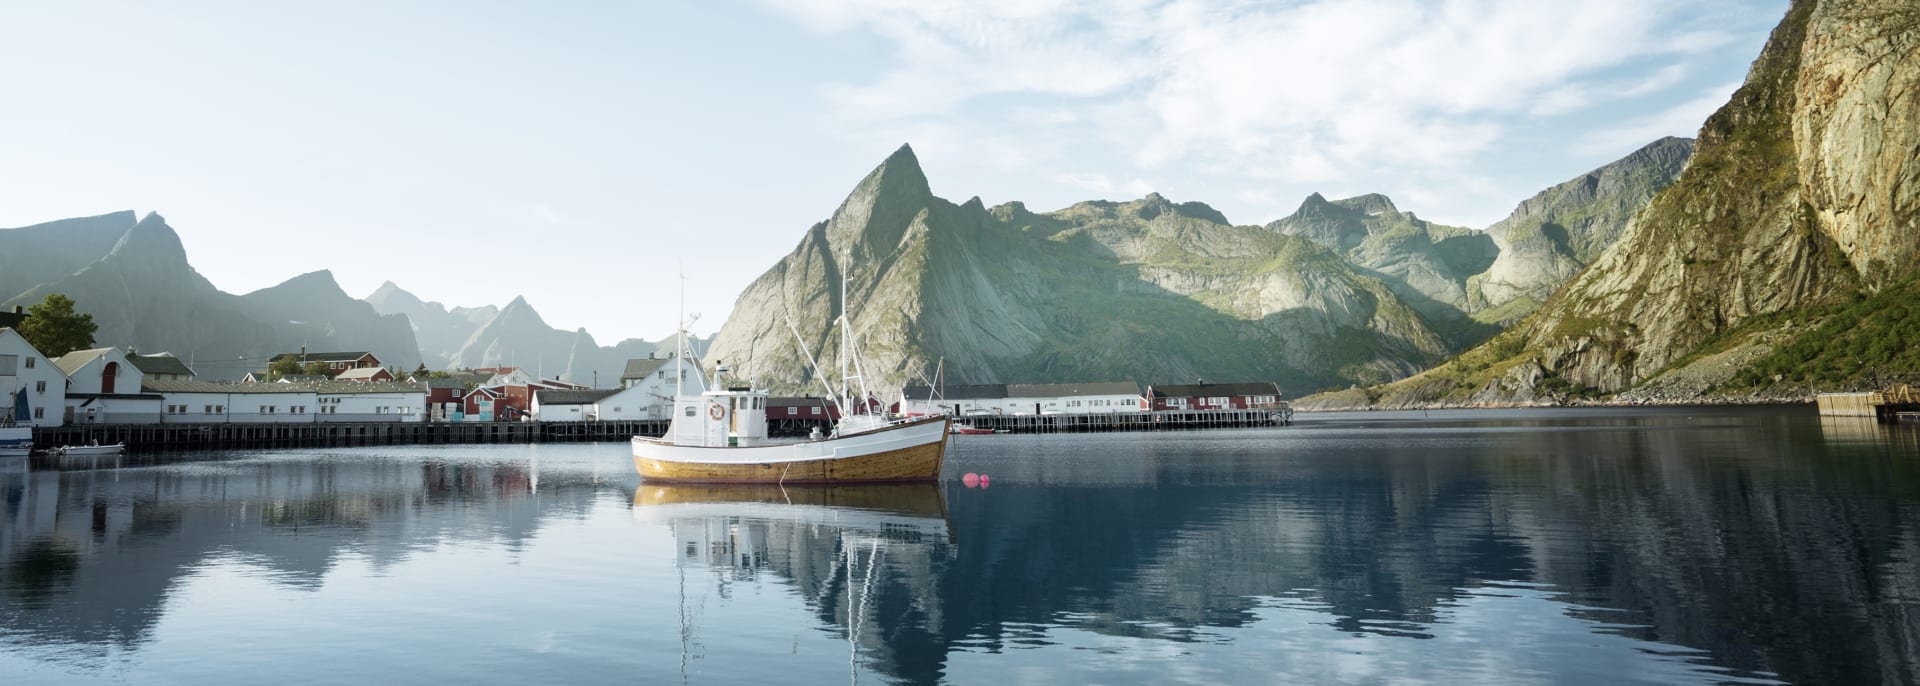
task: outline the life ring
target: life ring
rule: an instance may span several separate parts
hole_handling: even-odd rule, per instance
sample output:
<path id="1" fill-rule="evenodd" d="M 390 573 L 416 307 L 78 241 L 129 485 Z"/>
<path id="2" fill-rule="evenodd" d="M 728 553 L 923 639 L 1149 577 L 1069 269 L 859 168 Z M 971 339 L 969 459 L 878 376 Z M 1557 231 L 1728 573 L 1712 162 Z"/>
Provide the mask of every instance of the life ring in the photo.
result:
<path id="1" fill-rule="evenodd" d="M 725 409 L 720 403 L 710 403 L 708 413 L 709 417 L 714 420 L 721 420 L 725 414 Z"/>

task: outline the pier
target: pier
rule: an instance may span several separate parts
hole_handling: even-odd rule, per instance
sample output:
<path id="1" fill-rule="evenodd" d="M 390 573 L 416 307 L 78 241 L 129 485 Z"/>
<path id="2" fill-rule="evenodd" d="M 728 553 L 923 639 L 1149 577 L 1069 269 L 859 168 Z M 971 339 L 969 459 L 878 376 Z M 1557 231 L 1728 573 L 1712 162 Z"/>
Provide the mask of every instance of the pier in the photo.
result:
<path id="1" fill-rule="evenodd" d="M 1821 416 L 1839 416 L 1872 417 L 1882 423 L 1920 420 L 1920 391 L 1901 383 L 1884 391 L 1841 393 L 1821 393 L 1816 395 L 1816 403 Z"/>
<path id="2" fill-rule="evenodd" d="M 291 447 L 329 447 L 387 445 L 624 441 L 636 435 L 659 436 L 665 433 L 669 420 L 633 420 L 629 421 L 555 422 L 490 422 L 270 424 L 152 424 L 84 425 L 34 429 L 35 447 L 123 443 L 132 451 L 239 449 Z"/>
<path id="3" fill-rule="evenodd" d="M 1282 407 L 1274 409 L 1134 412 L 1126 413 L 1016 415 L 976 415 L 954 420 L 976 428 L 1013 433 L 1065 433 L 1184 430 L 1214 428 L 1255 427 L 1290 425 L 1292 420 L 1291 408 Z"/>

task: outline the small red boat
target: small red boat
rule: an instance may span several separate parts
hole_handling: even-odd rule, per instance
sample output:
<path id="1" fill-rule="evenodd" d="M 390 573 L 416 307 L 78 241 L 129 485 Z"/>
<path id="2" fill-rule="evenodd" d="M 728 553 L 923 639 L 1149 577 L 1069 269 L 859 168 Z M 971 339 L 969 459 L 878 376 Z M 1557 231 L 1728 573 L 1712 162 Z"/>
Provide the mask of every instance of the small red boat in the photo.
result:
<path id="1" fill-rule="evenodd" d="M 996 431 L 989 429 L 983 429 L 960 423 L 955 423 L 951 426 L 950 433 L 966 435 L 985 434 L 992 434 Z"/>

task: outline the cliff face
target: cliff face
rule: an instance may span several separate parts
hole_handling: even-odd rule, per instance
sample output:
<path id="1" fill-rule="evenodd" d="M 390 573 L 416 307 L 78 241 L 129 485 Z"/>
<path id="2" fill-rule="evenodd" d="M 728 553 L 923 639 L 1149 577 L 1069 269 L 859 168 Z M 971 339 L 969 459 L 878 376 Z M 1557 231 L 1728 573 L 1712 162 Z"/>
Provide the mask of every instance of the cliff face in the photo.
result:
<path id="1" fill-rule="evenodd" d="M 1686 165 L 1694 147 L 1691 139 L 1669 137 L 1658 140 L 1611 164 L 1545 190 L 1521 203 L 1510 216 L 1485 230 L 1498 253 L 1488 269 L 1470 280 L 1468 309 L 1481 321 L 1506 325 L 1531 312 L 1618 239 L 1634 213 L 1645 207 L 1655 194 L 1672 183 Z"/>
<path id="2" fill-rule="evenodd" d="M 1847 301 L 1914 276 L 1916 261 L 1915 201 L 1920 191 L 1920 128 L 1914 121 L 1920 65 L 1915 63 L 1920 6 L 1886 0 L 1804 0 L 1794 3 L 1730 102 L 1705 122 L 1691 161 L 1676 183 L 1659 193 L 1612 247 L 1522 325 L 1446 365 L 1370 394 L 1384 404 L 1538 402 L 1635 390 L 1625 396 L 1679 400 L 1712 391 L 1773 348 L 1806 333 L 1805 321 L 1825 317 Z"/>
<path id="3" fill-rule="evenodd" d="M 1920 32 L 1920 9 L 1910 2 L 1875 0 L 1826 0 L 1809 18 L 1800 50 L 1801 60 L 1793 87 L 1797 104 L 1790 117 L 1799 185 L 1821 231 L 1835 241 L 1848 260 L 1873 288 L 1884 286 L 1909 274 L 1920 254 L 1920 140 Z"/>

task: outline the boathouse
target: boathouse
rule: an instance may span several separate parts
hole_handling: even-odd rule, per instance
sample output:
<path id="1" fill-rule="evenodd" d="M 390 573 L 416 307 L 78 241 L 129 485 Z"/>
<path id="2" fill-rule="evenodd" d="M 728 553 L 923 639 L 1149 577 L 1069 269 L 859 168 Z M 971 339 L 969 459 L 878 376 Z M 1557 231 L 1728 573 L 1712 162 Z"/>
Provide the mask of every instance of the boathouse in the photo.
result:
<path id="1" fill-rule="evenodd" d="M 162 396 L 144 393 L 142 389 L 143 374 L 119 349 L 108 347 L 70 352 L 53 361 L 67 377 L 65 404 L 68 422 L 78 424 L 158 424 L 163 408 Z"/>

